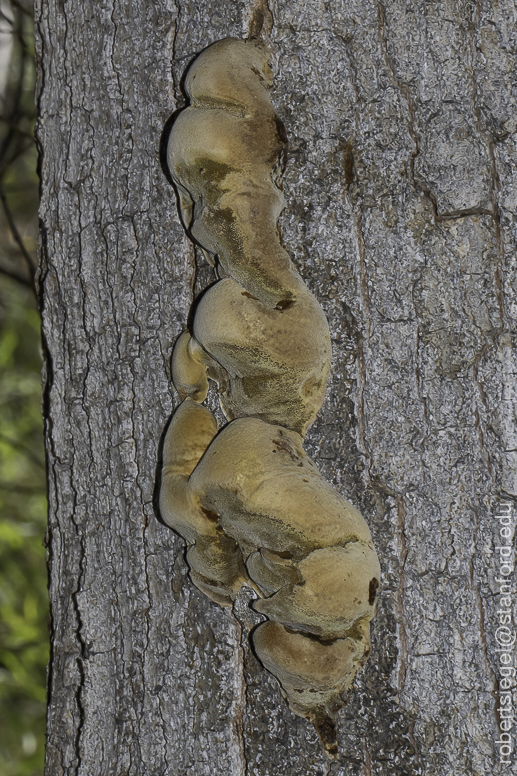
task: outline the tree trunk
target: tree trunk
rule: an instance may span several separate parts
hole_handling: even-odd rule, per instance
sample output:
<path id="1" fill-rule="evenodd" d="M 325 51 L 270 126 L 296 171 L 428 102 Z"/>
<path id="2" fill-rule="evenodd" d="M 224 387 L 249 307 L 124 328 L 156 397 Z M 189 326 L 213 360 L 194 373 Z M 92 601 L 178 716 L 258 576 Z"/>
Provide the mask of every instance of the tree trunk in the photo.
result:
<path id="1" fill-rule="evenodd" d="M 516 192 L 512 166 L 516 159 L 515 9 L 509 0 L 376 3 L 370 0 L 256 0 L 175 4 L 169 0 L 89 3 L 36 0 L 41 187 L 41 297 L 46 365 L 44 401 L 49 480 L 49 553 L 52 653 L 49 671 L 47 774 L 218 775 L 488 774 L 510 772 L 517 731 L 504 723 L 506 654 L 515 665 L 514 625 L 502 622 L 500 611 L 515 609 L 515 596 L 501 596 L 510 582 L 516 495 L 515 359 L 509 315 L 515 311 Z M 280 227 L 283 243 L 328 316 L 333 344 L 333 367 L 323 408 L 307 436 L 306 449 L 328 479 L 361 510 L 371 529 L 383 570 L 380 608 L 372 627 L 373 651 L 339 719 L 340 760 L 328 764 L 310 724 L 288 711 L 275 680 L 258 663 L 236 618 L 194 589 L 187 575 L 183 541 L 160 521 L 155 503 L 162 433 L 178 400 L 170 381 L 171 346 L 185 326 L 193 297 L 214 279 L 211 268 L 186 237 L 178 217 L 175 194 L 160 165 L 160 138 L 170 113 L 184 104 L 179 82 L 191 58 L 215 39 L 261 33 L 274 53 L 274 106 L 287 127 L 290 149 Z"/>

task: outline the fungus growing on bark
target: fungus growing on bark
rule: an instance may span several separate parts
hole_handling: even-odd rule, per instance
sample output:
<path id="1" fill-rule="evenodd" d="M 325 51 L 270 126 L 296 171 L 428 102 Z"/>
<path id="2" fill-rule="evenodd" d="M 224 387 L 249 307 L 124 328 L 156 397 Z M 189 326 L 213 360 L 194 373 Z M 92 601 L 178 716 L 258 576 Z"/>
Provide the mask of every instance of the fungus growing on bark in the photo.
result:
<path id="1" fill-rule="evenodd" d="M 178 191 L 184 226 L 225 276 L 206 292 L 197 307 L 191 331 L 181 334 L 172 353 L 172 379 L 183 401 L 174 414 L 165 439 L 160 508 L 164 521 L 187 540 L 187 558 L 193 583 L 217 603 L 230 606 L 242 585 L 251 586 L 259 596 L 253 609 L 269 618 L 250 633 L 254 649 L 265 668 L 275 676 L 292 711 L 313 721 L 329 757 L 336 756 L 335 715 L 370 650 L 369 623 L 375 612 L 380 569 L 368 527 L 359 512 L 324 479 L 303 448 L 303 436 L 322 406 L 331 358 L 330 335 L 323 311 L 298 274 L 278 239 L 277 220 L 283 205 L 281 177 L 285 163 L 286 141 L 285 129 L 273 110 L 268 92 L 272 83 L 268 52 L 262 41 L 226 39 L 213 44 L 194 61 L 185 80 L 190 105 L 179 114 L 169 136 L 168 165 Z M 210 380 L 216 382 L 221 406 L 229 422 L 219 433 L 212 413 L 200 404 L 206 397 Z"/>

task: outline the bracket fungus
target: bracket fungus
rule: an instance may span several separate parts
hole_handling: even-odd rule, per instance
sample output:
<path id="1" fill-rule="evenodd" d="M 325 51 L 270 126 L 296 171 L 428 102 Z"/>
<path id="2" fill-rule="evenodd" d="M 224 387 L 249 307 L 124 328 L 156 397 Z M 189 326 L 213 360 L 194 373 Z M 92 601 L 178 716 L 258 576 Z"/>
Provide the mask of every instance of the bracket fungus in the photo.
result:
<path id="1" fill-rule="evenodd" d="M 193 583 L 216 603 L 231 606 L 243 584 L 254 589 L 258 597 L 252 607 L 267 618 L 249 634 L 260 662 L 276 679 L 292 711 L 314 723 L 329 758 L 337 755 L 335 717 L 345 694 L 370 652 L 369 625 L 376 608 L 380 568 L 367 524 L 355 507 L 327 483 L 303 448 L 303 437 L 322 406 L 331 360 L 331 344 L 326 318 L 314 295 L 308 290 L 279 240 L 276 222 L 283 206 L 282 179 L 287 147 L 286 133 L 271 104 L 269 93 L 272 83 L 268 51 L 262 41 L 227 38 L 211 45 L 196 58 L 186 75 L 185 88 L 190 102 L 173 124 L 168 143 L 168 165 L 179 196 L 183 224 L 222 276 L 200 299 L 191 329 L 178 338 L 172 355 L 172 380 L 182 399 L 168 428 L 164 445 L 160 509 L 164 521 L 188 542 L 187 558 Z M 227 424 L 219 431 L 214 416 L 203 404 L 210 381 L 215 382 Z"/>

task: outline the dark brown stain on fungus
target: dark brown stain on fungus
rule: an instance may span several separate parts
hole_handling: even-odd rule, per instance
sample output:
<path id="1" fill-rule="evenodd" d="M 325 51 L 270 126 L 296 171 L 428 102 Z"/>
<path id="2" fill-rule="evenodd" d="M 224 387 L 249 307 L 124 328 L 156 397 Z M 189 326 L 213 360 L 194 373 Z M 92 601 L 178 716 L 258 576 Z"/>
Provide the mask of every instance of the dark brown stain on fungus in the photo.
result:
<path id="1" fill-rule="evenodd" d="M 370 581 L 369 588 L 369 605 L 372 606 L 375 600 L 378 588 L 379 588 L 379 579 L 374 578 Z"/>

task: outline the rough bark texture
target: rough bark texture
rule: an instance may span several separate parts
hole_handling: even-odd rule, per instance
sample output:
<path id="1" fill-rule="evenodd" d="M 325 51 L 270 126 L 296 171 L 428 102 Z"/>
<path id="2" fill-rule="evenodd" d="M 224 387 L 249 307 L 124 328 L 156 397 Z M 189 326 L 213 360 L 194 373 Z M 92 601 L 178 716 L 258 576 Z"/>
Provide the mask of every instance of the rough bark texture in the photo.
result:
<path id="1" fill-rule="evenodd" d="M 112 774 L 216 776 L 422 774 L 430 776 L 510 773 L 512 767 L 499 762 L 497 717 L 498 648 L 498 504 L 516 498 L 515 351 L 515 187 L 517 104 L 515 5 L 509 0 L 467 1 L 278 0 L 210 2 L 36 0 L 42 190 L 40 279 L 46 359 L 45 408 L 47 428 L 50 511 L 48 538 L 52 619 L 47 776 Z M 340 720 L 341 760 L 329 766 L 309 725 L 289 712 L 275 683 L 254 658 L 235 618 L 200 594 L 188 581 L 182 541 L 160 522 L 154 509 L 161 435 L 177 399 L 171 387 L 169 361 L 172 344 L 185 325 L 193 295 L 212 280 L 211 270 L 186 239 L 177 215 L 175 195 L 160 166 L 160 136 L 169 115 L 183 104 L 179 81 L 191 57 L 216 39 L 262 29 L 274 52 L 275 107 L 286 125 L 291 143 L 281 227 L 283 243 L 328 315 L 333 341 L 333 369 L 323 410 L 308 436 L 307 449 L 329 479 L 360 508 L 371 528 L 383 569 L 381 607 L 373 626 L 373 653 Z"/>

